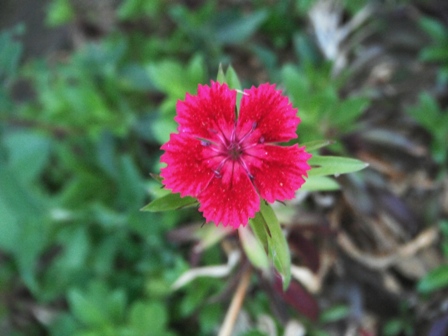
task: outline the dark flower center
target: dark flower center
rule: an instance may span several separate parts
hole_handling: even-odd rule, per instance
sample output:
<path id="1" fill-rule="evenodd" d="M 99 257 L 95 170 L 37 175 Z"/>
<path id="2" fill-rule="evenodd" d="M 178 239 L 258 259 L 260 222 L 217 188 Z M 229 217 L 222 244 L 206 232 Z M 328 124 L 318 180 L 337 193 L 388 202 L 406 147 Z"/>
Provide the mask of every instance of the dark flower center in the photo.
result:
<path id="1" fill-rule="evenodd" d="M 214 129 L 210 129 L 210 132 L 218 137 L 219 141 L 217 142 L 205 139 L 200 139 L 201 143 L 204 147 L 208 147 L 215 152 L 214 157 L 221 159 L 217 165 L 213 170 L 214 173 L 217 178 L 222 178 L 221 171 L 228 161 L 232 161 L 232 164 L 238 164 L 252 180 L 253 176 L 250 172 L 248 167 L 244 159 L 244 155 L 246 150 L 264 142 L 263 136 L 256 142 L 250 141 L 249 137 L 257 127 L 257 122 L 253 122 L 249 131 L 241 137 L 238 136 L 236 129 L 236 125 L 232 130 L 231 134 L 226 134 L 221 131 L 217 131 Z"/>
<path id="2" fill-rule="evenodd" d="M 243 153 L 243 149 L 240 144 L 241 143 L 230 143 L 229 147 L 228 145 L 227 153 L 228 157 L 232 159 L 233 160 L 237 160 Z"/>

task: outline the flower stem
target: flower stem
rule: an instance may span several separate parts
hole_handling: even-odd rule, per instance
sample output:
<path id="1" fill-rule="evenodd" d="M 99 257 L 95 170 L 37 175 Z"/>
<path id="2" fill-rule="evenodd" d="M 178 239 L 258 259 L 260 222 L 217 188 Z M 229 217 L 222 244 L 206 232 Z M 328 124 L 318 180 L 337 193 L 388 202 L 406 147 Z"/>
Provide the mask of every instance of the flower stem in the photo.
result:
<path id="1" fill-rule="evenodd" d="M 251 268 L 250 267 L 246 269 L 241 278 L 232 300 L 224 321 L 219 332 L 218 336 L 230 336 L 234 327 L 238 314 L 240 310 L 249 285 L 251 272 Z"/>

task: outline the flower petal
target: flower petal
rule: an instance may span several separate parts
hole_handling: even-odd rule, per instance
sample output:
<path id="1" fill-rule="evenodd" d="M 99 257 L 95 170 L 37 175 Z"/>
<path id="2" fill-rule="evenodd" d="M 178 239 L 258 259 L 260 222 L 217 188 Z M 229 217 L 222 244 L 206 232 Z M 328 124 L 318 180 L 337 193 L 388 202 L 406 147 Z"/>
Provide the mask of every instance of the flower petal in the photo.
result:
<path id="1" fill-rule="evenodd" d="M 227 85 L 212 81 L 211 86 L 203 85 L 198 85 L 198 94 L 194 96 L 187 93 L 184 101 L 178 101 L 176 106 L 177 114 L 175 118 L 179 125 L 178 129 L 180 134 L 184 133 L 191 134 L 197 137 L 212 140 L 218 140 L 216 137 L 218 133 L 225 136 L 229 134 L 234 126 L 235 118 L 236 91 L 229 89 Z"/>
<path id="2" fill-rule="evenodd" d="M 221 178 L 216 177 L 212 179 L 207 187 L 198 197 L 200 205 L 199 209 L 203 214 L 207 221 L 213 221 L 217 226 L 221 223 L 225 226 L 229 225 L 237 228 L 241 225 L 245 226 L 248 222 L 249 218 L 253 218 L 259 210 L 260 204 L 260 200 L 258 195 L 248 176 L 238 163 L 230 162 L 223 167 L 221 174 Z"/>
<path id="3" fill-rule="evenodd" d="M 306 152 L 303 147 L 301 148 L 297 145 L 285 147 L 270 145 L 259 145 L 250 150 L 251 159 L 246 159 L 247 164 L 253 177 L 253 182 L 261 197 L 271 203 L 277 200 L 286 200 L 294 198 L 296 190 L 300 188 L 305 181 L 303 176 L 307 177 L 307 172 L 310 168 L 306 161 L 312 156 Z"/>
<path id="4" fill-rule="evenodd" d="M 160 148 L 166 152 L 161 156 L 161 162 L 167 163 L 167 167 L 161 168 L 161 174 L 165 187 L 175 192 L 180 193 L 182 197 L 187 196 L 191 196 L 195 197 L 206 187 L 210 180 L 214 176 L 213 172 L 204 161 L 204 149 L 200 141 L 188 135 L 178 134 L 170 134 L 170 140 Z"/>
<path id="5" fill-rule="evenodd" d="M 254 125 L 261 133 L 264 142 L 268 143 L 273 142 L 281 142 L 288 141 L 297 137 L 296 130 L 300 120 L 297 116 L 297 109 L 293 107 L 288 97 L 283 95 L 281 91 L 275 89 L 275 85 L 271 85 L 267 83 L 259 86 L 244 90 L 244 94 L 241 101 L 237 133 L 242 134 L 246 133 L 246 130 Z"/>

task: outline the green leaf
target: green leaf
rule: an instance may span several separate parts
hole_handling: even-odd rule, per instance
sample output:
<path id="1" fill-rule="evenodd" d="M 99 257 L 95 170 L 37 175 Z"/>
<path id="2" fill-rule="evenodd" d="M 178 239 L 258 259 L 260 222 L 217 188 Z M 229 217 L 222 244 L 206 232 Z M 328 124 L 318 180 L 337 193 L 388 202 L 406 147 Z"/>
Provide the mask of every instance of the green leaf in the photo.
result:
<path id="1" fill-rule="evenodd" d="M 9 252 L 14 251 L 16 247 L 20 245 L 20 236 L 21 228 L 18 224 L 19 222 L 18 213 L 9 207 L 5 200 L 0 195 L 0 232 L 3 232 L 0 236 L 0 249 Z"/>
<path id="2" fill-rule="evenodd" d="M 226 83 L 226 78 L 225 74 L 223 70 L 222 64 L 220 62 L 217 76 L 217 82 L 222 83 Z"/>
<path id="3" fill-rule="evenodd" d="M 11 213 L 24 220 L 29 219 L 35 219 L 45 213 L 45 198 L 41 195 L 30 190 L 32 188 L 27 188 L 24 184 L 18 177 L 17 172 L 8 167 L 0 165 L 0 184 L 1 188 L 0 197 L 4 201 L 6 206 L 10 209 Z"/>
<path id="4" fill-rule="evenodd" d="M 396 319 L 392 319 L 388 321 L 387 322 L 384 326 L 383 329 L 383 334 L 386 336 L 395 336 L 400 334 L 404 329 L 404 325 L 406 322 L 398 318 Z"/>
<path id="5" fill-rule="evenodd" d="M 158 212 L 178 209 L 194 205 L 198 202 L 196 199 L 188 196 L 183 198 L 179 194 L 171 193 L 167 195 L 156 199 L 139 210 L 143 211 Z"/>
<path id="6" fill-rule="evenodd" d="M 268 12 L 264 10 L 260 10 L 248 15 L 244 16 L 235 18 L 234 13 L 227 13 L 226 17 L 219 21 L 222 22 L 215 21 L 218 25 L 217 30 L 215 36 L 216 41 L 225 44 L 235 44 L 240 43 L 249 38 L 261 25 L 268 17 Z"/>
<path id="7" fill-rule="evenodd" d="M 251 219 L 250 224 L 253 229 L 256 236 L 262 245 L 266 248 L 274 266 L 281 276 L 283 281 L 283 288 L 285 291 L 288 287 L 291 279 L 291 259 L 288 244 L 282 230 L 275 213 L 269 204 L 263 201 L 261 203 L 260 211 L 256 214 L 255 218 Z"/>
<path id="8" fill-rule="evenodd" d="M 325 147 L 334 143 L 334 141 L 328 140 L 314 140 L 316 141 L 311 141 L 304 143 L 303 143 L 299 146 L 304 146 L 306 147 L 306 151 L 309 152 Z"/>
<path id="9" fill-rule="evenodd" d="M 349 315 L 350 311 L 350 308 L 346 305 L 338 305 L 330 308 L 326 310 L 321 314 L 320 318 L 320 322 L 323 323 L 328 323 L 335 322 L 341 320 L 345 318 Z"/>
<path id="10" fill-rule="evenodd" d="M 266 225 L 265 221 L 263 217 L 260 213 L 257 213 L 254 218 L 249 221 L 249 223 L 256 237 L 261 244 L 265 249 L 265 251 L 268 251 L 268 234 L 266 229 Z"/>
<path id="11" fill-rule="evenodd" d="M 265 250 L 261 242 L 254 235 L 249 228 L 245 227 L 241 227 L 238 231 L 242 245 L 246 255 L 252 264 L 254 266 L 259 269 L 263 270 L 267 270 L 269 266 L 269 261 Z"/>
<path id="12" fill-rule="evenodd" d="M 224 72 L 222 65 L 221 63 L 219 66 L 217 77 L 217 81 L 220 83 L 226 83 L 230 89 L 233 89 L 241 91 L 242 89 L 241 83 L 236 72 L 231 65 L 228 66 L 226 71 Z"/>
<path id="13" fill-rule="evenodd" d="M 10 29 L 0 32 L 0 44 L 2 47 L 0 50 L 0 83 L 4 82 L 6 79 L 10 79 L 15 76 L 19 65 L 20 58 L 22 54 L 23 50 L 23 45 L 16 40 L 15 35 L 19 35 L 23 33 L 25 27 L 21 24 Z"/>
<path id="14" fill-rule="evenodd" d="M 429 18 L 430 17 L 422 17 L 419 22 L 420 27 L 430 35 L 434 40 L 439 41 L 443 41 L 447 38 L 445 26 L 437 20 Z"/>
<path id="15" fill-rule="evenodd" d="M 336 124 L 345 130 L 347 130 L 355 126 L 356 126 L 356 120 L 369 105 L 369 100 L 365 98 L 361 97 L 354 97 L 346 99 L 340 102 L 338 108 L 333 110 L 332 117 L 332 124 Z"/>
<path id="16" fill-rule="evenodd" d="M 412 106 L 407 109 L 407 112 L 411 114 L 417 121 L 431 133 L 440 123 L 441 114 L 440 109 L 437 102 L 431 95 L 426 92 L 422 92 L 419 96 L 419 100 L 417 105 Z"/>
<path id="17" fill-rule="evenodd" d="M 448 265 L 443 265 L 433 270 L 426 275 L 418 284 L 417 289 L 420 293 L 427 294 L 443 288 L 448 287 Z"/>
<path id="18" fill-rule="evenodd" d="M 308 176 L 315 176 L 336 175 L 354 172 L 367 168 L 368 164 L 356 159 L 342 157 L 328 156 L 321 156 L 315 155 L 307 161 L 313 168 L 308 172 Z"/>
<path id="19" fill-rule="evenodd" d="M 330 191 L 339 190 L 340 188 L 339 184 L 333 179 L 326 176 L 312 176 L 307 178 L 305 183 L 304 183 L 300 189 L 301 190 L 313 192 L 314 191 Z"/>
<path id="20" fill-rule="evenodd" d="M 74 11 L 71 5 L 69 0 L 55 0 L 50 3 L 46 20 L 46 23 L 50 26 L 54 27 L 55 26 L 61 25 L 68 22 L 74 18 Z"/>
<path id="21" fill-rule="evenodd" d="M 120 6 L 117 9 L 117 15 L 119 19 L 124 20 L 135 19 L 141 17 L 149 18 L 153 19 L 160 13 L 162 2 L 155 0 L 151 1 L 137 0 L 129 0 L 125 1 L 122 1 Z"/>
<path id="22" fill-rule="evenodd" d="M 221 64 L 220 63 L 217 77 L 217 81 L 221 83 L 226 83 L 230 89 L 234 89 L 238 91 L 241 91 L 242 91 L 242 86 L 237 74 L 231 65 L 229 65 L 225 73 L 224 72 Z M 239 111 L 240 102 L 242 97 L 242 93 L 238 92 L 237 95 L 237 103 L 236 101 L 237 108 Z"/>
<path id="23" fill-rule="evenodd" d="M 229 88 L 242 91 L 242 87 L 239 79 L 237 74 L 231 65 L 229 65 L 226 72 L 226 83 L 228 84 Z"/>
<path id="24" fill-rule="evenodd" d="M 423 50 L 420 55 L 420 57 L 423 61 L 432 62 L 444 62 L 448 57 L 448 49 L 445 45 L 440 47 L 428 47 Z"/>
<path id="25" fill-rule="evenodd" d="M 166 323 L 168 318 L 165 306 L 161 303 L 157 301 L 153 301 L 149 302 L 137 302 L 133 304 L 130 313 L 130 322 L 133 328 L 133 331 L 137 332 L 136 335 L 162 335 L 165 333 Z"/>
<path id="26" fill-rule="evenodd" d="M 92 326 L 103 326 L 109 323 L 107 312 L 96 304 L 94 300 L 86 294 L 77 289 L 71 289 L 68 293 L 68 301 L 70 309 L 73 315 L 81 322 L 87 325 Z"/>
<path id="27" fill-rule="evenodd" d="M 199 56 L 195 56 L 190 61 L 187 66 L 176 61 L 165 60 L 147 65 L 146 69 L 150 79 L 155 85 L 159 89 L 176 100 L 185 98 L 185 92 L 196 92 L 198 83 L 204 82 L 205 76 L 205 68 L 203 59 Z"/>
<path id="28" fill-rule="evenodd" d="M 7 135 L 4 140 L 9 153 L 9 165 L 11 170 L 15 172 L 18 177 L 25 182 L 28 183 L 34 179 L 41 173 L 48 161 L 50 153 L 50 138 L 36 132 L 15 132 Z"/>
<path id="29" fill-rule="evenodd" d="M 168 141 L 169 141 L 170 135 L 172 133 L 176 132 L 177 126 L 177 124 L 172 117 L 170 118 L 164 117 L 160 117 L 151 123 L 149 131 L 152 132 L 152 133 L 159 144 L 162 144 Z M 174 103 L 173 105 L 173 110 L 174 108 Z"/>
<path id="30" fill-rule="evenodd" d="M 65 270 L 72 270 L 81 268 L 85 265 L 91 245 L 89 241 L 89 237 L 86 228 L 82 226 L 78 226 L 71 229 L 67 229 L 61 232 L 61 236 L 62 240 L 60 243 L 63 250 L 59 257 L 58 262 L 62 264 Z"/>

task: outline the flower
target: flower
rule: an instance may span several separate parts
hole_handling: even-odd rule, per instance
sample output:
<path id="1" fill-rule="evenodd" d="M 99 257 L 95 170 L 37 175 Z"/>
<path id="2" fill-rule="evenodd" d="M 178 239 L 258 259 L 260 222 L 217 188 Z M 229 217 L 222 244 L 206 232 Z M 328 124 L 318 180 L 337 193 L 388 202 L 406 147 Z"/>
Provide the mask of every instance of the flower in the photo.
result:
<path id="1" fill-rule="evenodd" d="M 178 101 L 176 106 L 177 114 L 175 121 L 179 124 L 178 133 L 170 134 L 170 140 L 160 148 L 165 151 L 160 160 L 168 165 L 161 170 L 164 186 L 174 192 L 180 193 L 181 197 L 192 196 L 198 199 L 200 205 L 199 209 L 207 221 L 237 228 L 241 225 L 245 226 L 250 218 L 253 218 L 260 208 L 260 198 L 272 203 L 277 200 L 281 201 L 294 198 L 296 190 L 301 187 L 310 167 L 306 161 L 312 156 L 296 144 L 292 146 L 280 146 L 275 143 L 285 142 L 297 137 L 296 130 L 300 120 L 297 116 L 297 109 L 293 108 L 288 98 L 272 85 L 267 83 L 244 90 L 238 113 L 236 109 L 236 90 L 231 90 L 227 85 L 212 81 L 211 86 L 199 84 L 197 95 L 187 94 L 184 101 Z"/>

